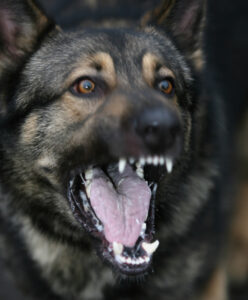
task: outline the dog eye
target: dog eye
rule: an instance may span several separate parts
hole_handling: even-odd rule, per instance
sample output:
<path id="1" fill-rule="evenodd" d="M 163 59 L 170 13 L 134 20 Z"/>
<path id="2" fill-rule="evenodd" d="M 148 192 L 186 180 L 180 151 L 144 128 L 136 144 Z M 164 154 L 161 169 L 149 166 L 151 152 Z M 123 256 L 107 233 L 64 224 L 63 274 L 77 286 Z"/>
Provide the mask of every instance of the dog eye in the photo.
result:
<path id="1" fill-rule="evenodd" d="M 174 91 L 174 85 L 172 80 L 168 79 L 165 79 L 158 82 L 158 89 L 162 92 L 168 95 L 171 95 Z"/>
<path id="2" fill-rule="evenodd" d="M 74 84 L 73 89 L 76 93 L 81 94 L 89 94 L 93 92 L 94 92 L 95 88 L 95 83 L 90 79 L 81 79 Z"/>

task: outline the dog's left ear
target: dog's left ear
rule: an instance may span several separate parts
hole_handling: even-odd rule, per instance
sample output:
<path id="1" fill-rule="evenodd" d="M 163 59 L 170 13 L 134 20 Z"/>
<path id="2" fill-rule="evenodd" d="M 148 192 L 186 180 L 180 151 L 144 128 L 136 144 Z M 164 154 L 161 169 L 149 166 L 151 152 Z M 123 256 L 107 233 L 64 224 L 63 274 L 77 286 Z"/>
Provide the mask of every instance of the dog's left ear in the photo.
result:
<path id="1" fill-rule="evenodd" d="M 193 62 L 197 68 L 201 67 L 203 62 L 202 51 L 202 47 L 203 31 L 205 23 L 206 5 L 206 0 L 163 0 L 159 6 L 152 11 L 147 13 L 141 20 L 142 27 L 149 25 L 160 27 L 172 35 L 181 51 L 183 51 Z"/>

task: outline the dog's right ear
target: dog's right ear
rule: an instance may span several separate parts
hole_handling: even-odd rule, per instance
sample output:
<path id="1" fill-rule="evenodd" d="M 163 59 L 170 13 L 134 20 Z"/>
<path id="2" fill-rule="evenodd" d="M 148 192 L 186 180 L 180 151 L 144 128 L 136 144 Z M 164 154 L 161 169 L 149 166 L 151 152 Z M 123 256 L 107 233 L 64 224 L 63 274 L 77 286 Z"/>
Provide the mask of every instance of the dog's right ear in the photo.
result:
<path id="1" fill-rule="evenodd" d="M 160 4 L 153 10 L 145 14 L 141 21 L 141 26 L 144 27 L 151 25 L 159 28 L 171 34 L 179 47 L 198 70 L 201 70 L 204 62 L 203 53 L 203 34 L 205 25 L 206 13 L 206 0 L 161 0 Z"/>
<path id="2" fill-rule="evenodd" d="M 25 59 L 25 56 L 32 52 L 32 51 L 45 33 L 53 28 L 54 24 L 45 16 L 40 8 L 31 0 L 1 0 L 0 3 L 0 77 L 2 77 L 4 70 L 14 70 L 18 65 L 21 62 Z"/>

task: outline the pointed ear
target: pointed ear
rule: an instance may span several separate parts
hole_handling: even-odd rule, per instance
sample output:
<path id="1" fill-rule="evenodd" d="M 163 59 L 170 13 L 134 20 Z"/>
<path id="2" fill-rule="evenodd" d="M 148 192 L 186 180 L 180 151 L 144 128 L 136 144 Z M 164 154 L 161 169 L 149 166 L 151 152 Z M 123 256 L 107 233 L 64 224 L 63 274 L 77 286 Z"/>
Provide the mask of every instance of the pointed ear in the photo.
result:
<path id="1" fill-rule="evenodd" d="M 152 11 L 147 13 L 142 19 L 142 26 L 153 25 L 160 27 L 171 34 L 175 39 L 177 43 L 180 50 L 184 51 L 189 58 L 191 58 L 196 67 L 201 68 L 203 60 L 202 53 L 202 43 L 203 31 L 205 23 L 206 7 L 206 0 L 163 0 L 161 4 Z"/>
<path id="2" fill-rule="evenodd" d="M 41 9 L 31 0 L 1 0 L 0 3 L 0 77 L 5 69 L 15 69 L 19 62 L 23 60 L 26 55 L 31 52 L 39 41 L 44 32 L 50 30 L 53 25 L 43 13 Z"/>

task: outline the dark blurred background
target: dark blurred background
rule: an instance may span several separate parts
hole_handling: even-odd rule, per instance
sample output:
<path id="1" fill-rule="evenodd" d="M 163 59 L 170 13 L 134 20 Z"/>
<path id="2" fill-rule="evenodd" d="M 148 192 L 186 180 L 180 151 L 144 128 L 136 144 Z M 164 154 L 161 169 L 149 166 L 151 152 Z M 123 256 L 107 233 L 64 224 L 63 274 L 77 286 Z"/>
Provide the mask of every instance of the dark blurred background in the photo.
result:
<path id="1" fill-rule="evenodd" d="M 208 0 L 208 17 L 205 43 L 207 54 L 207 61 L 206 80 L 214 81 L 219 94 L 225 99 L 228 119 L 228 129 L 230 133 L 235 133 L 240 129 L 240 125 L 248 106 L 248 1 L 244 0 Z M 91 19 L 97 18 L 101 20 L 112 18 L 122 19 L 124 15 L 132 21 L 136 20 L 160 1 L 158 0 L 97 0 L 38 0 L 51 17 L 63 28 L 72 28 L 84 19 L 85 24 L 90 24 Z M 3 270 L 2 262 L 0 260 L 0 294 L 0 300 L 24 300 L 15 288 L 13 284 Z M 232 300 L 248 300 L 247 285 L 243 284 L 244 285 L 232 287 Z M 237 135 L 233 135 L 235 140 Z"/>

